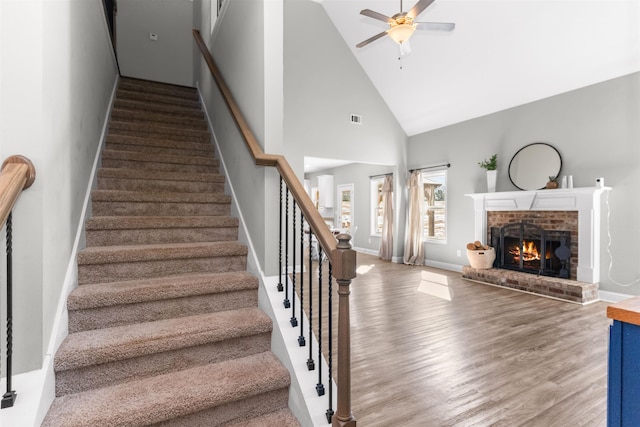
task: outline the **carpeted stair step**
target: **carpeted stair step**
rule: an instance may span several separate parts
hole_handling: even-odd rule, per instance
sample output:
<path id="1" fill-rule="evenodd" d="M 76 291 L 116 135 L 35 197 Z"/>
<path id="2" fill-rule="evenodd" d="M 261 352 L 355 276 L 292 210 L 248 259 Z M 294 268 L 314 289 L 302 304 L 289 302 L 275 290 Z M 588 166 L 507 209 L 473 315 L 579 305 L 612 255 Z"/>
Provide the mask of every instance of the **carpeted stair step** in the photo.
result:
<path id="1" fill-rule="evenodd" d="M 57 396 L 41 426 L 127 426 L 283 427 L 300 425 L 288 408 L 290 377 L 286 369 L 270 351 L 272 321 L 258 306 L 258 279 L 247 272 L 247 247 L 237 241 L 239 221 L 231 217 L 231 197 L 224 194 L 225 178 L 220 174 L 211 135 L 196 89 L 126 78 L 120 78 L 98 176 L 98 188 L 92 191 L 91 216 L 85 225 L 86 248 L 77 254 L 77 286 L 67 297 L 68 335 L 54 356 Z"/>
<path id="2" fill-rule="evenodd" d="M 201 314 L 241 308 L 255 307 L 258 303 L 257 299 L 258 279 L 245 272 L 230 272 L 226 273 L 208 273 L 96 284 L 84 284 L 75 288 L 70 294 L 67 301 L 69 316 L 69 333 L 125 325 L 137 322 L 148 322 L 157 320 Z"/>
<path id="3" fill-rule="evenodd" d="M 208 123 L 203 119 L 191 119 L 173 115 L 154 112 L 116 108 L 112 110 L 111 115 L 112 120 L 120 122 L 138 122 L 142 124 L 153 125 L 163 124 L 178 128 L 189 129 L 208 129 Z"/>
<path id="4" fill-rule="evenodd" d="M 202 426 L 213 427 L 249 419 L 287 407 L 290 378 L 288 372 L 271 352 L 265 352 L 241 358 L 197 367 L 147 378 L 141 380 L 56 398 L 41 427 L 70 427 L 89 426 L 134 427 L 155 424 L 177 426 Z"/>
<path id="5" fill-rule="evenodd" d="M 192 273 L 209 273 L 239 271 L 246 270 L 246 263 L 247 247 L 237 242 L 198 242 L 200 243 L 128 246 L 89 247 L 78 253 L 77 259 L 78 265 L 78 284 L 99 283 L 105 283 L 122 280 L 135 280 L 147 278 L 182 275 Z"/>
<path id="6" fill-rule="evenodd" d="M 181 97 L 158 93 L 160 94 L 133 90 L 128 90 L 119 88 L 116 93 L 116 97 L 120 99 L 132 100 L 153 103 L 190 108 L 199 110 L 201 108 L 199 99 L 186 99 Z"/>
<path id="7" fill-rule="evenodd" d="M 212 156 L 203 157 L 193 156 L 180 156 L 164 154 L 156 154 L 151 156 L 147 153 L 142 152 L 128 151 L 104 150 L 102 156 L 102 166 L 106 168 L 114 168 L 149 169 L 173 172 L 218 173 L 219 161 Z"/>
<path id="8" fill-rule="evenodd" d="M 123 151 L 141 151 L 150 154 L 160 154 L 198 156 L 214 156 L 215 152 L 214 146 L 210 143 L 164 140 L 122 135 L 107 135 L 105 149 Z"/>
<path id="9" fill-rule="evenodd" d="M 109 134 L 122 135 L 163 139 L 178 141 L 207 142 L 211 142 L 211 136 L 208 130 L 204 129 L 188 129 L 179 127 L 171 126 L 171 124 L 160 124 L 148 122 L 124 122 L 111 120 L 109 124 Z"/>
<path id="10" fill-rule="evenodd" d="M 233 241 L 238 239 L 238 220 L 229 216 L 203 216 L 183 217 L 169 216 L 147 217 L 134 216 L 130 217 L 124 216 L 92 217 L 85 225 L 87 246 L 138 245 L 172 243 Z"/>
<path id="11" fill-rule="evenodd" d="M 93 190 L 92 195 L 92 213 L 96 216 L 180 216 L 184 215 L 207 216 L 214 216 L 229 215 L 231 198 L 227 195 L 216 193 L 155 192 L 108 190 Z"/>
<path id="12" fill-rule="evenodd" d="M 98 388 L 169 372 L 182 370 L 197 366 L 268 351 L 270 347 L 271 319 L 257 307 L 252 307 L 160 320 L 73 333 L 67 336 L 57 351 L 54 362 L 57 396 Z"/>
<path id="13" fill-rule="evenodd" d="M 164 83 L 154 82 L 136 79 L 121 77 L 118 84 L 118 88 L 123 90 L 143 92 L 168 95 L 193 100 L 199 100 L 197 89 L 190 87 L 174 85 Z"/>
<path id="14" fill-rule="evenodd" d="M 224 425 L 224 427 L 300 427 L 301 425 L 290 410 L 288 408 L 275 411 L 255 418 L 239 421 L 235 421 Z"/>
<path id="15" fill-rule="evenodd" d="M 136 191 L 165 192 L 222 193 L 224 189 L 225 176 L 218 174 L 182 173 L 148 170 L 140 170 L 121 168 L 101 168 L 98 172 L 98 188 L 101 190 L 113 190 Z"/>
<path id="16" fill-rule="evenodd" d="M 190 118 L 204 118 L 204 113 L 201 109 L 197 109 L 190 107 L 186 107 L 174 105 L 153 103 L 139 100 L 126 99 L 116 98 L 114 102 L 114 108 L 118 108 L 141 111 L 150 111 L 168 114 L 175 116 Z"/>

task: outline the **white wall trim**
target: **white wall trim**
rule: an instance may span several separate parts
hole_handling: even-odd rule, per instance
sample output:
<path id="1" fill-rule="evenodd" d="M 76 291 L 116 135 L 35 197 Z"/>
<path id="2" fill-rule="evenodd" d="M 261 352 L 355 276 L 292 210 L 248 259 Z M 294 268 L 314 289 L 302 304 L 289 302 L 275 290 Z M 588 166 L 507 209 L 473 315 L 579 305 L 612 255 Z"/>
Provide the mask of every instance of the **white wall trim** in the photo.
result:
<path id="1" fill-rule="evenodd" d="M 358 252 L 374 256 L 378 256 L 379 252 L 376 250 L 374 250 L 366 248 L 357 247 L 353 247 L 351 248 L 357 252 Z"/>
<path id="2" fill-rule="evenodd" d="M 256 274 L 263 276 L 264 274 L 257 259 L 255 248 L 247 229 L 243 214 L 239 207 L 234 189 L 232 184 L 228 178 L 229 176 L 225 161 L 221 153 L 220 146 L 211 122 L 210 116 L 207 108 L 206 103 L 202 97 L 200 90 L 199 81 L 197 81 L 196 87 L 209 129 L 212 135 L 212 141 L 216 149 L 216 155 L 219 161 L 221 169 L 221 173 L 225 176 L 225 190 L 229 191 L 232 201 L 232 207 L 234 212 L 238 217 L 242 234 L 242 239 L 238 239 L 247 245 L 249 250 L 249 261 L 248 259 L 249 268 L 255 270 Z"/>
<path id="3" fill-rule="evenodd" d="M 272 320 L 274 325 L 271 344 L 272 350 L 291 373 L 291 384 L 289 392 L 289 406 L 294 414 L 304 425 L 323 426 L 327 425 L 325 414 L 327 408 L 326 401 L 326 395 L 320 398 L 315 395 L 315 386 L 317 379 L 317 371 L 308 371 L 306 367 L 307 356 L 299 354 L 307 352 L 308 347 L 298 347 L 296 330 L 289 325 L 290 314 L 276 297 L 272 296 L 278 282 L 278 277 L 267 277 L 260 267 L 252 241 L 250 237 L 232 185 L 228 178 L 227 168 L 214 130 L 213 130 L 208 110 L 200 92 L 199 82 L 195 82 L 216 149 L 222 172 L 227 178 L 225 182 L 225 188 L 229 190 L 232 201 L 234 212 L 238 217 L 243 238 L 239 239 L 248 246 L 248 267 L 249 272 L 258 276 L 260 284 L 258 304 L 261 309 L 267 313 Z M 334 411 L 337 404 L 337 393 L 334 383 Z M 323 358 L 323 372 L 329 372 Z M 317 349 L 318 345 L 314 338 L 313 346 Z M 289 267 L 292 272 L 294 267 Z"/>
<path id="4" fill-rule="evenodd" d="M 634 297 L 635 295 L 626 294 L 608 291 L 599 290 L 599 299 L 604 302 L 616 303 L 630 298 Z"/>
<path id="5" fill-rule="evenodd" d="M 425 266 L 442 269 L 445 270 L 457 272 L 462 272 L 463 266 L 456 264 L 449 263 L 438 261 L 425 259 L 424 264 Z"/>
<path id="6" fill-rule="evenodd" d="M 90 214 L 90 203 L 91 191 L 97 184 L 97 171 L 106 139 L 109 120 L 114 103 L 119 80 L 119 76 L 116 76 L 109 103 L 109 107 L 105 116 L 99 145 L 95 156 L 90 179 L 86 189 L 85 198 L 79 224 L 78 223 L 74 244 L 70 256 L 66 274 L 58 302 L 51 335 L 46 354 L 44 355 L 38 392 L 39 398 L 32 401 L 33 405 L 38 405 L 36 412 L 36 425 L 40 425 L 47 413 L 49 408 L 55 397 L 55 376 L 53 365 L 55 353 L 68 334 L 68 321 L 67 298 L 70 293 L 77 285 L 77 269 L 76 258 L 84 231 L 84 225 Z"/>
<path id="7" fill-rule="evenodd" d="M 274 323 L 274 328 L 272 334 L 272 350 L 287 367 L 292 374 L 289 401 L 289 406 L 303 426 L 327 426 L 326 411 L 328 407 L 328 389 L 323 397 L 316 394 L 316 385 L 318 380 L 317 355 L 313 356 L 316 363 L 316 370 L 308 371 L 306 363 L 308 356 L 309 337 L 305 336 L 308 345 L 300 347 L 298 343 L 299 327 L 292 327 L 290 322 L 291 314 L 290 309 L 285 309 L 282 303 L 284 292 L 277 292 L 278 276 L 269 277 L 261 276 L 260 280 L 262 285 L 260 298 L 267 306 L 261 305 L 262 309 L 271 317 Z M 332 380 L 333 394 L 333 411 L 337 409 L 337 386 Z M 328 377 L 328 366 L 324 358 L 320 360 L 323 376 Z M 311 335 L 311 344 L 313 349 L 318 349 L 318 343 L 314 335 Z M 290 298 L 295 301 L 295 306 L 299 308 L 300 302 L 295 294 Z M 304 314 L 304 325 L 309 325 L 308 318 Z M 323 383 L 327 389 L 326 378 L 323 378 Z M 291 286 L 287 282 L 285 286 Z"/>

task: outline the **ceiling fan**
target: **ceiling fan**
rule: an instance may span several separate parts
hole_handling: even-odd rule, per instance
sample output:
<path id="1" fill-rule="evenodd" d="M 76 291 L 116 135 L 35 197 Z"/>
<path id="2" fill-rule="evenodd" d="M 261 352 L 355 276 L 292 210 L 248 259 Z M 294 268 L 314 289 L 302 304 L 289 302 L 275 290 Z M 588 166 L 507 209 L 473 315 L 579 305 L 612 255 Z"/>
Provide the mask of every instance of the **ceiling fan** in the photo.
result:
<path id="1" fill-rule="evenodd" d="M 389 29 L 373 36 L 356 45 L 357 48 L 362 48 L 370 43 L 387 35 L 400 45 L 402 55 L 410 52 L 408 44 L 410 38 L 416 29 L 425 30 L 429 30 L 452 31 L 455 27 L 455 23 L 425 22 L 419 22 L 414 20 L 435 0 L 420 0 L 407 12 L 402 12 L 402 0 L 400 0 L 400 12 L 390 17 L 380 13 L 367 9 L 362 10 L 360 14 L 385 22 L 389 25 Z"/>

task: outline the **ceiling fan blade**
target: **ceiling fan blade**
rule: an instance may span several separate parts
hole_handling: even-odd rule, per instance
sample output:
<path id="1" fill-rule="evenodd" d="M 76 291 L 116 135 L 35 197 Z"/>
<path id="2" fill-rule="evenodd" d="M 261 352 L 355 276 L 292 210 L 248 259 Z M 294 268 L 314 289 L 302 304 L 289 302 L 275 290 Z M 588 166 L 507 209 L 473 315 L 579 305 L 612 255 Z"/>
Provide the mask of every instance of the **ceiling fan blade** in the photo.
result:
<path id="1" fill-rule="evenodd" d="M 387 30 L 383 32 L 379 33 L 367 39 L 356 45 L 357 48 L 361 48 L 378 39 L 385 36 L 387 34 Z"/>
<path id="2" fill-rule="evenodd" d="M 455 29 L 455 23 L 432 22 L 414 22 L 419 25 L 417 25 L 417 29 L 422 30 L 428 30 L 447 31 L 451 31 Z"/>
<path id="3" fill-rule="evenodd" d="M 414 6 L 407 14 L 410 18 L 414 19 L 428 7 L 435 0 L 420 0 Z"/>
<path id="4" fill-rule="evenodd" d="M 361 10 L 360 14 L 361 14 L 368 17 L 382 21 L 386 23 L 390 23 L 393 19 L 389 17 L 380 13 L 373 11 L 369 9 L 363 9 L 365 10 Z"/>

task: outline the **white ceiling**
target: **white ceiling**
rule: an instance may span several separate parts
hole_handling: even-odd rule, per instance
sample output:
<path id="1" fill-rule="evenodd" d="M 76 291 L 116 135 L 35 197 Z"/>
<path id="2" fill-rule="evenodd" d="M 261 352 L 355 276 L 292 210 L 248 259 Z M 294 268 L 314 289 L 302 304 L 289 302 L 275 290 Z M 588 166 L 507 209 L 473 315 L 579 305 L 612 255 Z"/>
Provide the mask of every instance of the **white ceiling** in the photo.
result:
<path id="1" fill-rule="evenodd" d="M 354 45 L 389 27 L 385 23 L 360 15 L 359 11 L 366 8 L 391 16 L 400 10 L 400 0 L 319 0 L 359 62 L 405 131 L 410 136 L 541 99 L 640 70 L 640 0 L 437 0 L 418 17 L 418 21 L 454 22 L 457 28 L 452 32 L 416 31 L 411 39 L 411 54 L 399 58 L 399 47 L 387 36 L 361 49 L 356 49 Z M 404 0 L 404 11 L 409 10 L 417 0 Z"/>

